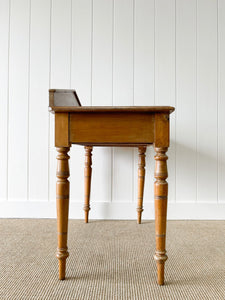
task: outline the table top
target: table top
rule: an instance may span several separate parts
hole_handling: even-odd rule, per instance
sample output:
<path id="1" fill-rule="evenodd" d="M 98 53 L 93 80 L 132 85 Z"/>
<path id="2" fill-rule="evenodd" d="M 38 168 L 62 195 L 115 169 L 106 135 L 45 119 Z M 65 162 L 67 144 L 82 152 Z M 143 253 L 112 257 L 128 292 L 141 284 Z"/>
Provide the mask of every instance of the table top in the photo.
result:
<path id="1" fill-rule="evenodd" d="M 98 113 L 105 112 L 109 113 L 112 112 L 137 112 L 142 113 L 140 112 L 150 113 L 154 113 L 158 112 L 165 113 L 172 113 L 175 109 L 174 107 L 168 106 L 83 106 L 79 107 L 75 106 L 56 106 L 50 107 L 49 105 L 49 110 L 52 112 L 100 112 Z"/>
<path id="2" fill-rule="evenodd" d="M 80 113 L 78 112 L 86 113 L 84 112 L 95 113 L 93 112 L 102 113 L 112 113 L 116 112 L 127 113 L 172 113 L 176 108 L 169 106 L 82 106 L 78 97 L 76 91 L 72 90 L 50 89 L 49 91 L 50 95 L 49 102 L 49 109 L 52 113 L 57 112 Z"/>

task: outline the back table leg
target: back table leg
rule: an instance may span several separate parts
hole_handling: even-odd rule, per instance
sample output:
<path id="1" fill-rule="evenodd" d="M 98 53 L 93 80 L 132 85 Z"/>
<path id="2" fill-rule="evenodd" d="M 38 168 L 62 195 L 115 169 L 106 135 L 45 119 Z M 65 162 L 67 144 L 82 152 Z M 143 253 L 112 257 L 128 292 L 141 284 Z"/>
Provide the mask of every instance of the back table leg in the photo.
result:
<path id="1" fill-rule="evenodd" d="M 138 148 L 139 155 L 138 166 L 138 195 L 137 214 L 137 223 L 140 224 L 141 224 L 141 218 L 143 210 L 143 199 L 144 191 L 145 173 L 145 158 L 146 148 L 145 146 L 141 146 L 139 147 Z"/>
<path id="2" fill-rule="evenodd" d="M 56 191 L 57 213 L 57 221 L 58 241 L 58 245 L 56 255 L 59 261 L 59 279 L 64 281 L 65 277 L 66 263 L 66 259 L 69 255 L 67 248 L 67 237 L 68 223 L 69 201 L 69 183 L 68 179 L 69 175 L 69 166 L 68 162 L 69 156 L 67 153 L 70 148 L 68 147 L 61 147 L 57 149 L 58 153 L 57 158 L 57 175 Z"/>
<path id="3" fill-rule="evenodd" d="M 162 147 L 160 148 L 155 148 L 156 153 L 155 158 L 155 173 L 154 175 L 156 180 L 154 186 L 155 210 L 155 228 L 156 246 L 156 250 L 154 258 L 155 258 L 157 264 L 158 282 L 159 286 L 164 284 L 164 264 L 167 258 L 165 247 L 166 239 L 166 228 L 167 206 L 168 184 L 165 179 L 168 177 L 167 170 L 167 162 L 166 162 L 168 158 L 166 154 L 167 148 Z"/>
<path id="4" fill-rule="evenodd" d="M 88 223 L 88 218 L 90 207 L 90 198 L 91 184 L 92 166 L 92 146 L 85 146 L 85 159 L 84 178 L 84 198 L 85 196 L 84 203 L 84 209 L 83 207 L 85 214 L 85 223 Z"/>

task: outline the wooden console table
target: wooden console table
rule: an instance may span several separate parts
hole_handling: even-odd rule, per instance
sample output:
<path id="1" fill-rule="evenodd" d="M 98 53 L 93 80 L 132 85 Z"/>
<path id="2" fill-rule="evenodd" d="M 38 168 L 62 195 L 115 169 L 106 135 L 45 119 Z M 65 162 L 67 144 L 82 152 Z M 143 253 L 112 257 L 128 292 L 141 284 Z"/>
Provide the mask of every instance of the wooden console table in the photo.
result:
<path id="1" fill-rule="evenodd" d="M 69 158 L 68 152 L 72 144 L 84 145 L 85 149 L 85 166 L 84 170 L 85 190 L 84 200 L 85 222 L 88 222 L 88 213 L 90 209 L 89 201 L 90 197 L 91 180 L 92 150 L 93 146 L 121 146 L 138 147 L 139 154 L 138 171 L 138 202 L 137 207 L 138 223 L 141 223 L 141 214 L 143 210 L 143 197 L 145 173 L 145 157 L 146 147 L 153 144 L 156 152 L 155 159 L 155 179 L 154 188 L 155 210 L 155 229 L 156 249 L 154 257 L 157 264 L 158 282 L 159 286 L 164 284 L 164 264 L 167 259 L 165 247 L 166 237 L 166 222 L 167 206 L 168 184 L 165 179 L 168 177 L 167 170 L 167 157 L 166 153 L 169 146 L 169 114 L 174 111 L 174 107 L 164 106 L 116 107 L 82 107 L 75 91 L 71 90 L 59 90 L 51 89 L 49 92 L 49 107 L 51 112 L 55 114 L 55 145 L 58 152 L 57 161 L 57 177 L 56 190 L 57 212 L 58 245 L 56 256 L 59 261 L 59 280 L 65 279 L 66 259 L 69 255 L 67 247 L 68 214 L 69 208 L 69 166 L 68 162 Z"/>

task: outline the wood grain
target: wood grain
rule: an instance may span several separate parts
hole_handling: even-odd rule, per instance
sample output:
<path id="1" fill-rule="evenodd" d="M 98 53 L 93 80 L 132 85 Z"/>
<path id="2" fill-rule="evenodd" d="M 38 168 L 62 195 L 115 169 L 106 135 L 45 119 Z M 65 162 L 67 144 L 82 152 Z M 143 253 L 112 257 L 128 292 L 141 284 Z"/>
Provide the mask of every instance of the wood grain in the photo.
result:
<path id="1" fill-rule="evenodd" d="M 68 152 L 70 147 L 60 147 L 56 149 L 58 150 L 57 160 L 57 170 L 56 177 L 57 175 L 56 192 L 57 214 L 57 219 L 58 241 L 58 245 L 56 255 L 58 259 L 59 263 L 59 279 L 64 281 L 65 277 L 66 263 L 66 259 L 69 255 L 67 248 L 67 236 L 68 224 L 69 202 L 69 183 L 68 179 L 69 175 L 69 166 L 68 162 L 69 158 Z"/>
<path id="2" fill-rule="evenodd" d="M 80 113 L 76 114 L 70 114 L 70 143 L 79 143 L 86 142 L 93 143 L 97 142 L 106 143 L 124 143 L 126 140 L 126 143 L 152 143 L 154 139 L 154 134 L 153 127 L 154 117 L 149 114 L 124 114 L 116 113 L 110 114 L 95 113 L 91 114 L 87 113 Z"/>
<path id="3" fill-rule="evenodd" d="M 94 149 L 90 146 L 85 146 L 85 159 L 84 178 L 84 209 L 83 207 L 85 214 L 85 223 L 88 223 L 88 216 L 90 209 L 90 200 L 91 184 L 92 166 L 92 149 Z"/>
<path id="4" fill-rule="evenodd" d="M 144 192 L 145 174 L 145 159 L 146 147 L 139 147 L 138 150 L 139 154 L 138 167 L 138 194 L 137 213 L 137 223 L 140 224 L 141 224 L 141 218 L 143 210 L 143 200 Z"/>
<path id="5" fill-rule="evenodd" d="M 62 146 L 66 147 L 70 146 L 69 137 L 69 114 L 67 113 L 57 113 L 55 116 L 55 146 L 58 147 Z"/>
<path id="6" fill-rule="evenodd" d="M 156 152 L 155 161 L 155 178 L 156 178 L 154 191 L 155 195 L 155 220 L 156 242 L 156 248 L 155 259 L 157 263 L 158 277 L 158 285 L 164 285 L 164 263 L 167 258 L 165 246 L 168 185 L 166 181 L 167 176 L 167 166 L 166 161 L 168 158 L 166 154 L 169 144 L 169 114 L 163 112 L 149 113 L 131 112 L 122 109 L 120 113 L 116 112 L 104 113 L 90 111 L 73 113 L 56 113 L 56 145 L 64 145 L 64 148 L 60 148 L 63 155 L 56 157 L 64 160 L 64 164 L 60 161 L 59 166 L 61 175 L 65 174 L 64 183 L 67 179 L 66 151 L 69 147 L 65 148 L 65 145 L 85 143 L 85 167 L 84 171 L 85 181 L 85 199 L 84 204 L 85 218 L 85 222 L 88 223 L 88 213 L 90 209 L 90 197 L 92 165 L 92 146 L 98 143 L 109 147 L 112 143 L 116 146 L 129 145 L 139 146 L 138 182 L 138 189 L 137 222 L 141 224 L 141 214 L 143 210 L 144 178 L 145 180 L 145 158 L 146 146 L 138 145 L 144 143 L 149 144 L 154 143 Z M 57 194 L 59 198 L 68 197 L 63 194 L 68 193 L 67 184 Z M 63 264 L 60 268 L 61 278 L 64 278 L 65 259 L 59 263 Z M 65 214 L 63 206 L 58 215 Z M 66 251 L 64 246 L 62 252 Z"/>
<path id="7" fill-rule="evenodd" d="M 163 286 L 164 282 L 164 264 L 167 258 L 165 247 L 166 239 L 166 228 L 167 206 L 168 184 L 165 179 L 168 177 L 167 168 L 167 164 L 166 162 L 168 158 L 166 154 L 167 148 L 165 147 L 160 148 L 155 148 L 156 153 L 155 158 L 155 176 L 154 174 L 156 180 L 154 184 L 155 209 L 155 232 L 156 246 L 156 250 L 154 258 L 155 258 L 157 264 L 158 284 Z"/>
<path id="8" fill-rule="evenodd" d="M 69 106 L 65 107 L 63 106 L 60 106 L 56 107 L 51 107 L 51 112 L 80 112 L 78 113 L 87 112 L 104 112 L 102 113 L 109 112 L 129 112 L 154 113 L 158 112 L 163 113 L 171 113 L 174 111 L 174 107 L 168 106 L 81 106 L 83 107 Z"/>
<path id="9" fill-rule="evenodd" d="M 64 89 L 49 89 L 49 105 L 50 111 L 52 107 L 63 106 L 67 106 L 65 107 L 72 106 L 81 106 L 81 104 L 77 94 L 75 90 Z"/>
<path id="10" fill-rule="evenodd" d="M 163 146 L 165 147 L 169 147 L 169 116 L 170 115 L 161 113 L 155 115 L 155 127 L 154 125 L 155 131 L 155 137 L 154 141 L 155 147 L 159 147 Z"/>

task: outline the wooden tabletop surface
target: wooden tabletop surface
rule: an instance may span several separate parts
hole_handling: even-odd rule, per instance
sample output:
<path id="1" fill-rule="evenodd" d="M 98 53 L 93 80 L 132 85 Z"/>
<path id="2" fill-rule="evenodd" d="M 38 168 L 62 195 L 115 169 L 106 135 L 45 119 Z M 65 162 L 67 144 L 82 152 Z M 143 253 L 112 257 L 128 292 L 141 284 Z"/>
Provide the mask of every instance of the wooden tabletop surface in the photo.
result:
<path id="1" fill-rule="evenodd" d="M 172 113 L 176 108 L 169 106 L 82 106 L 77 94 L 75 90 L 67 89 L 49 89 L 49 109 L 52 113 L 57 112 L 77 113 L 80 112 L 84 113 L 85 112 L 112 113 L 116 112 L 121 113 L 119 112 L 126 113 Z"/>
<path id="2" fill-rule="evenodd" d="M 74 106 L 56 106 L 52 107 L 49 107 L 50 111 L 53 112 L 104 112 L 109 112 L 107 113 L 114 112 L 137 112 L 142 113 L 140 112 L 147 113 L 154 113 L 158 112 L 165 113 L 172 113 L 175 109 L 174 107 L 168 106 L 80 106 L 82 107 Z"/>

